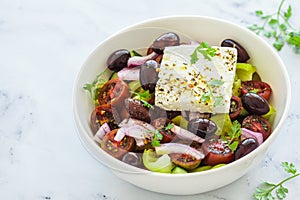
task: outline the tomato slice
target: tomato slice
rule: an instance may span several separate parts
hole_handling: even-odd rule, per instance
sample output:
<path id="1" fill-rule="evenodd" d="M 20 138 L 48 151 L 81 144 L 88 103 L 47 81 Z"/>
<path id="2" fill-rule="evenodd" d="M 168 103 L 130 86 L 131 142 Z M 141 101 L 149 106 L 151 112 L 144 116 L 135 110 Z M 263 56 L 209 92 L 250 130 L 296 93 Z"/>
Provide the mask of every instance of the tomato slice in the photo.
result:
<path id="1" fill-rule="evenodd" d="M 170 130 L 165 130 L 164 127 L 165 127 L 170 123 L 172 122 L 169 119 L 161 117 L 162 118 L 158 118 L 153 121 L 152 120 L 152 125 L 157 129 L 158 129 L 160 133 L 161 133 L 163 137 L 161 141 L 159 142 L 163 143 L 167 143 L 172 141 L 176 135 L 175 133 L 174 133 Z"/>
<path id="2" fill-rule="evenodd" d="M 114 138 L 118 130 L 119 129 L 115 129 L 110 132 L 106 134 L 102 140 L 101 144 L 101 148 L 106 152 L 118 159 L 121 159 L 125 154 L 133 149 L 134 149 L 135 143 L 135 139 L 129 136 L 125 136 L 120 142 L 115 141 Z"/>
<path id="3" fill-rule="evenodd" d="M 201 162 L 201 160 L 198 160 L 192 156 L 187 154 L 174 153 L 170 154 L 170 155 L 172 162 L 178 166 L 179 166 L 187 170 L 191 170 L 197 168 Z"/>
<path id="4" fill-rule="evenodd" d="M 128 85 L 122 80 L 118 78 L 113 78 L 115 79 L 110 80 L 104 84 L 99 93 L 98 100 L 98 101 L 100 105 L 103 104 L 111 103 L 113 107 L 114 106 L 120 106 L 120 107 L 124 106 L 124 99 L 130 97 L 130 94 Z"/>
<path id="5" fill-rule="evenodd" d="M 240 113 L 242 109 L 242 102 L 240 97 L 236 96 L 232 96 L 231 99 L 230 108 L 229 115 L 231 119 L 235 119 Z"/>
<path id="6" fill-rule="evenodd" d="M 203 163 L 207 165 L 213 166 L 219 164 L 226 164 L 232 162 L 234 159 L 234 154 L 230 148 L 220 139 L 216 139 L 212 138 L 214 139 L 207 140 L 202 144 L 202 148 L 205 155 L 206 155 L 204 159 L 203 158 Z"/>
<path id="7" fill-rule="evenodd" d="M 271 126 L 269 121 L 262 117 L 258 115 L 249 115 L 243 120 L 242 125 L 243 128 L 246 128 L 250 130 L 255 132 L 259 132 L 262 133 L 263 137 L 264 140 L 268 138 L 271 133 Z"/>
<path id="8" fill-rule="evenodd" d="M 112 106 L 109 102 L 108 104 L 104 104 L 96 107 L 92 112 L 90 122 L 93 133 L 96 133 L 101 126 L 105 123 L 107 123 L 109 126 L 111 130 L 118 128 L 118 125 L 123 119 L 128 118 L 128 113 L 124 107 Z"/>
<path id="9" fill-rule="evenodd" d="M 269 84 L 261 81 L 257 81 L 251 80 L 253 81 L 248 81 L 242 82 L 241 89 L 241 93 L 244 94 L 249 93 L 247 92 L 252 92 L 256 93 L 265 99 L 268 100 L 270 99 L 270 96 L 272 92 L 272 90 Z"/>
<path id="10" fill-rule="evenodd" d="M 111 130 L 117 128 L 118 128 L 118 126 L 116 122 L 112 112 L 111 105 L 109 104 L 106 104 L 98 106 L 92 111 L 90 122 L 93 133 L 95 134 L 101 126 L 105 123 L 107 123 L 109 126 Z"/>

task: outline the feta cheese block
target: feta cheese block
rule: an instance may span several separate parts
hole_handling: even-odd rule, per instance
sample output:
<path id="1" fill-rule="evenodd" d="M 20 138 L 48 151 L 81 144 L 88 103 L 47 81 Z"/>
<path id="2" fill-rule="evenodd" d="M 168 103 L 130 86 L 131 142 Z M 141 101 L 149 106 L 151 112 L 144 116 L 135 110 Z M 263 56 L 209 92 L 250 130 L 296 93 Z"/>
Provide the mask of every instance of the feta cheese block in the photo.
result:
<path id="1" fill-rule="evenodd" d="M 163 58 L 159 69 L 158 80 L 155 90 L 155 105 L 167 110 L 182 111 L 189 111 L 215 113 L 228 113 L 230 108 L 230 101 L 232 94 L 232 88 L 234 80 L 237 60 L 237 51 L 235 48 L 227 47 L 213 47 L 216 51 L 215 56 L 206 58 L 200 52 L 196 53 L 199 59 L 195 64 L 191 64 L 191 56 L 199 45 L 183 45 L 179 46 L 165 47 Z"/>

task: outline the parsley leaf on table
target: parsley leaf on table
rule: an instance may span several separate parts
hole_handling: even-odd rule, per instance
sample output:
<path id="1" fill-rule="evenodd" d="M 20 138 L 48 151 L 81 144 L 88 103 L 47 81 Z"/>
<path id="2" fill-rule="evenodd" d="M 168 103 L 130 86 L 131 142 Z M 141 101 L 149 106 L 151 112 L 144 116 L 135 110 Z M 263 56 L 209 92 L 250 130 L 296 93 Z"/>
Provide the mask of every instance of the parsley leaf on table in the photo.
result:
<path id="1" fill-rule="evenodd" d="M 281 2 L 275 14 L 266 14 L 261 10 L 256 10 L 255 12 L 256 16 L 263 20 L 263 24 L 261 25 L 254 24 L 247 28 L 253 31 L 257 34 L 263 34 L 265 37 L 274 39 L 273 45 L 279 52 L 286 43 L 293 47 L 296 53 L 300 53 L 300 30 L 293 27 L 289 21 L 292 15 L 292 7 L 289 5 L 287 9 L 285 10 L 282 9 L 285 0 L 281 0 Z"/>
<path id="2" fill-rule="evenodd" d="M 275 197 L 273 193 L 275 189 L 276 198 L 280 200 L 285 199 L 288 193 L 288 188 L 284 187 L 283 184 L 291 179 L 292 179 L 300 175 L 297 171 L 294 164 L 293 163 L 283 162 L 282 161 L 281 165 L 287 173 L 291 174 L 289 177 L 283 180 L 277 184 L 272 183 L 268 182 L 264 182 L 262 185 L 262 186 L 256 188 L 256 192 L 253 195 L 253 197 L 257 200 L 275 200 Z"/>

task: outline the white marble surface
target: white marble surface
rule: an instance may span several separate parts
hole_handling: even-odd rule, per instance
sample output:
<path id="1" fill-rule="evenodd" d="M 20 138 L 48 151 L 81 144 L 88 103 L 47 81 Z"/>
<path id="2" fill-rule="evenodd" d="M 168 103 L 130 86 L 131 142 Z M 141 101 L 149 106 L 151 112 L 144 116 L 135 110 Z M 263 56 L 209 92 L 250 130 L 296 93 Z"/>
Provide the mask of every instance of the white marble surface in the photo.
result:
<path id="1" fill-rule="evenodd" d="M 290 48 L 285 48 L 279 53 L 286 65 L 291 79 L 293 94 L 291 107 L 288 118 L 282 130 L 263 161 L 258 168 L 251 171 L 239 180 L 223 188 L 208 193 L 184 197 L 163 195 L 143 190 L 129 184 L 117 178 L 106 168 L 91 157 L 80 143 L 74 126 L 71 106 L 72 86 L 75 76 L 84 60 L 93 48 L 101 41 L 116 31 L 130 24 L 154 17 L 179 14 L 191 14 L 211 16 L 228 20 L 246 26 L 260 21 L 252 14 L 258 9 L 274 12 L 280 1 L 242 0 L 229 0 L 225 1 L 213 0 L 206 1 L 184 0 L 166 0 L 162 1 L 136 0 L 50 0 L 0 0 L 0 199 L 5 200 L 112 200 L 156 199 L 219 200 L 241 200 L 252 199 L 251 195 L 262 180 L 276 181 L 286 176 L 279 165 L 283 161 L 293 162 L 300 169 L 299 129 L 300 115 L 300 94 L 299 67 L 300 56 L 293 53 Z M 299 199 L 300 193 L 300 177 L 286 184 L 289 188 L 288 199 Z M 298 0 L 291 0 L 286 3 L 293 5 L 295 13 L 292 21 L 299 28 L 300 6 Z"/>

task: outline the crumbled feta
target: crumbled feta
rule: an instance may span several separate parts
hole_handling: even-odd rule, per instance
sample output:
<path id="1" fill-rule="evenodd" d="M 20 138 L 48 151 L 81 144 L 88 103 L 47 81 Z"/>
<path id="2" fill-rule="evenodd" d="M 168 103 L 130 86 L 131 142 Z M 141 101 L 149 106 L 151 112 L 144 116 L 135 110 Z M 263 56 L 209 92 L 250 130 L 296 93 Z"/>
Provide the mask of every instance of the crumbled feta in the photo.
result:
<path id="1" fill-rule="evenodd" d="M 212 60 L 205 59 L 201 53 L 198 53 L 199 60 L 193 65 L 190 61 L 191 57 L 190 56 L 198 46 L 196 45 L 184 45 L 180 46 L 166 47 L 164 53 L 159 72 L 159 79 L 156 86 L 155 93 L 155 105 L 156 105 L 166 110 L 172 110 L 181 111 L 186 110 L 190 111 L 216 113 L 229 113 L 230 101 L 232 93 L 232 87 L 234 79 L 237 59 L 237 52 L 235 48 L 225 47 L 212 47 L 216 49 L 216 55 L 210 58 Z"/>

